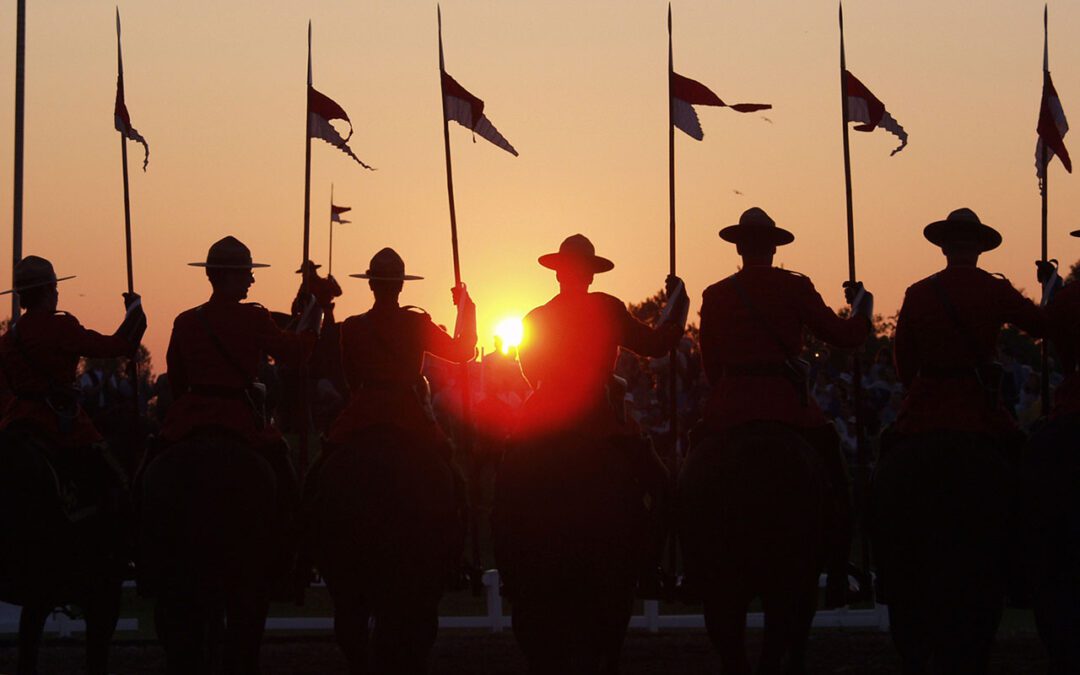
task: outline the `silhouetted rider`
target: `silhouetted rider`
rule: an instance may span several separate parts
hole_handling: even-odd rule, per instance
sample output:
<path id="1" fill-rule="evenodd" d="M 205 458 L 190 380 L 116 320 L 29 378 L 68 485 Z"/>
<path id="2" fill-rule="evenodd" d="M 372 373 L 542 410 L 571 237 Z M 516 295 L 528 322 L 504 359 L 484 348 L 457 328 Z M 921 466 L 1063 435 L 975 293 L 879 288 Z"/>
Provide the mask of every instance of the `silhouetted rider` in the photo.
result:
<path id="1" fill-rule="evenodd" d="M 802 359 L 804 329 L 831 345 L 848 348 L 860 346 L 869 335 L 874 297 L 859 285 L 845 284 L 849 298 L 855 301 L 851 318 L 839 318 L 825 303 L 807 276 L 772 266 L 777 247 L 794 242 L 794 234 L 777 226 L 764 210 L 754 207 L 742 213 L 738 224 L 721 229 L 720 238 L 735 244 L 743 262 L 741 270 L 704 290 L 701 314 L 701 351 L 705 371 L 712 389 L 703 417 L 704 432 L 721 435 L 755 420 L 775 422 L 794 428 L 821 454 L 828 473 L 830 501 L 830 544 L 827 564 L 829 605 L 844 605 L 851 534 L 851 513 L 848 472 L 835 430 L 809 393 L 808 366 Z"/>

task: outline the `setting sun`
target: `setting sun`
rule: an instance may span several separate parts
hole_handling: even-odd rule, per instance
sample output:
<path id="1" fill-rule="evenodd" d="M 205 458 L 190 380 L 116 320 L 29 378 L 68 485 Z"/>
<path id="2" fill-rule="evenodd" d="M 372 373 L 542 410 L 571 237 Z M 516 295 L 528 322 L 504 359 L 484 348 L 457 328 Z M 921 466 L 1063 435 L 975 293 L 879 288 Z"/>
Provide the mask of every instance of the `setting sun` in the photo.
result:
<path id="1" fill-rule="evenodd" d="M 502 344 L 501 348 L 503 353 L 507 353 L 510 348 L 516 348 L 521 342 L 523 335 L 523 327 L 521 317 L 509 317 L 499 321 L 496 325 L 494 332 L 495 336 L 501 340 Z"/>

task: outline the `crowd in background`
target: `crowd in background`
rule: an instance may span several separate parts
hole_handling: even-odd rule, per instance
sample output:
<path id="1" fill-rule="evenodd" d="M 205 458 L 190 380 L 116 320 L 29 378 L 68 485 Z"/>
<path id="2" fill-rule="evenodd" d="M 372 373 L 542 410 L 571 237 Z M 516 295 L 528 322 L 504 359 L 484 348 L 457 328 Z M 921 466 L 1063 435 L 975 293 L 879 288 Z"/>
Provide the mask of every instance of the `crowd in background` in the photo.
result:
<path id="1" fill-rule="evenodd" d="M 506 437 L 513 425 L 514 414 L 532 390 L 522 373 L 515 349 L 496 342 L 492 351 L 484 351 L 467 369 L 471 399 L 470 414 L 482 446 Z M 652 440 L 660 453 L 670 453 L 670 356 L 650 359 L 622 351 L 614 372 L 625 385 L 625 411 Z M 810 394 L 834 424 L 849 460 L 856 461 L 856 428 L 853 353 L 834 352 L 810 339 L 803 356 L 810 362 Z M 891 322 L 878 319 L 874 338 L 859 353 L 861 369 L 861 421 L 865 438 L 872 439 L 896 419 L 905 392 L 893 365 L 891 346 Z M 1024 430 L 1038 421 L 1041 410 L 1038 346 L 1017 332 L 1004 331 L 998 360 L 1003 365 L 1002 400 Z M 86 360 L 78 382 L 84 406 L 109 437 L 130 418 L 133 388 L 123 361 L 115 359 Z M 699 419 L 710 388 L 702 366 L 693 325 L 677 349 L 677 407 L 682 453 L 687 449 L 687 433 Z M 430 390 L 433 413 L 452 436 L 460 432 L 462 369 L 429 357 L 423 368 Z M 139 408 L 151 433 L 161 420 L 170 400 L 167 375 L 151 376 L 149 356 L 144 354 L 140 367 Z M 347 398 L 344 383 L 328 374 L 314 373 L 308 402 L 316 433 Z M 267 383 L 271 400 L 287 401 L 295 374 L 281 373 L 269 362 L 261 378 Z M 644 321 L 651 318 L 641 305 L 630 306 Z M 1051 388 L 1060 380 L 1060 374 L 1051 373 Z M 296 426 L 283 419 L 285 428 Z"/>

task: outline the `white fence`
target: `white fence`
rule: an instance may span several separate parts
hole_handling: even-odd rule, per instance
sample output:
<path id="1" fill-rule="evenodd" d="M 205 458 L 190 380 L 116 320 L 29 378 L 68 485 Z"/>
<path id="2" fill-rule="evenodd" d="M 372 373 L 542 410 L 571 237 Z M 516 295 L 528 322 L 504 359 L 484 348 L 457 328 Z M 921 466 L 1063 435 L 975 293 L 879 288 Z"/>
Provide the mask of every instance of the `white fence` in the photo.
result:
<path id="1" fill-rule="evenodd" d="M 477 629 L 499 632 L 511 627 L 511 617 L 505 614 L 499 590 L 499 574 L 497 570 L 489 570 L 483 576 L 486 598 L 486 613 L 482 615 L 440 617 L 439 625 L 444 628 Z M 882 604 L 869 609 L 841 609 L 817 611 L 812 625 L 823 628 L 862 628 L 888 631 L 887 608 Z M 643 603 L 643 614 L 631 617 L 630 627 L 655 633 L 663 629 L 704 629 L 704 617 L 699 614 L 661 614 L 659 601 L 648 600 Z M 332 631 L 333 617 L 269 617 L 266 623 L 266 631 Z M 66 637 L 85 631 L 85 623 L 58 612 L 50 616 L 45 627 L 47 633 Z M 0 603 L 0 634 L 17 634 L 20 611 L 19 607 Z M 118 633 L 133 632 L 140 630 L 138 618 L 123 618 L 117 626 Z M 754 629 L 765 625 L 762 613 L 749 613 L 746 624 Z M 819 582 L 824 584 L 824 575 Z"/>

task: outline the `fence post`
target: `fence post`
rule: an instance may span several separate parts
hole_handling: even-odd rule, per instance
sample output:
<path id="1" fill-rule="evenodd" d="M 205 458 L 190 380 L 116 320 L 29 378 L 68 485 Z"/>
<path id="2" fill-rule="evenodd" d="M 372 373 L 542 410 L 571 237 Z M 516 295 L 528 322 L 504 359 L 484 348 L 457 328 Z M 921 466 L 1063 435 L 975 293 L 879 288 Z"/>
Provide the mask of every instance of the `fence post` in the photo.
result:
<path id="1" fill-rule="evenodd" d="M 501 632 L 505 625 L 503 614 L 502 599 L 500 593 L 500 579 L 498 570 L 492 569 L 484 572 L 482 581 L 486 589 L 487 616 L 490 629 L 493 633 Z"/>

